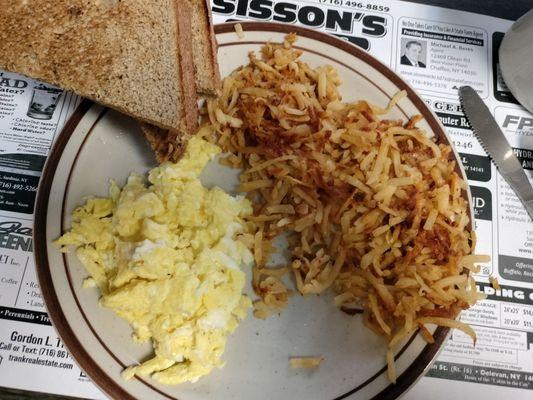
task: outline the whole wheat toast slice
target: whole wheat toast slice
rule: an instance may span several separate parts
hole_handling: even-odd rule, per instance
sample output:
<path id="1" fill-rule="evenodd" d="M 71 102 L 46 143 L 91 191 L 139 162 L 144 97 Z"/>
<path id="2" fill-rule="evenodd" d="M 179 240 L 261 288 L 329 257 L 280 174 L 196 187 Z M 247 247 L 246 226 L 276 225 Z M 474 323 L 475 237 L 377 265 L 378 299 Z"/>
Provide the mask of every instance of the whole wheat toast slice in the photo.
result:
<path id="1" fill-rule="evenodd" d="M 192 132 L 197 126 L 197 100 L 192 52 L 192 4 L 185 0 L 121 0 L 26 0 L 22 1 L 0 0 L 0 68 L 20 73 L 61 87 L 130 115 L 140 120 L 177 132 Z"/>

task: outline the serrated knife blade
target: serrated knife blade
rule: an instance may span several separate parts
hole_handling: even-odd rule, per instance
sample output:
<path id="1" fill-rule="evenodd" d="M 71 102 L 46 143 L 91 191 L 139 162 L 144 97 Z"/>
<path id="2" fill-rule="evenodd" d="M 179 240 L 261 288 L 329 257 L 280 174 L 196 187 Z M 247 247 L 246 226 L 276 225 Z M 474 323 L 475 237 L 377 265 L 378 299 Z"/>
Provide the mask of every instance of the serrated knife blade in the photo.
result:
<path id="1" fill-rule="evenodd" d="M 533 189 L 518 159 L 513 152 L 512 148 L 489 110 L 483 101 L 474 89 L 469 86 L 464 86 L 459 89 L 460 101 L 474 133 L 479 140 L 482 146 L 491 158 L 501 174 L 517 195 L 524 205 L 531 219 L 533 219 Z"/>

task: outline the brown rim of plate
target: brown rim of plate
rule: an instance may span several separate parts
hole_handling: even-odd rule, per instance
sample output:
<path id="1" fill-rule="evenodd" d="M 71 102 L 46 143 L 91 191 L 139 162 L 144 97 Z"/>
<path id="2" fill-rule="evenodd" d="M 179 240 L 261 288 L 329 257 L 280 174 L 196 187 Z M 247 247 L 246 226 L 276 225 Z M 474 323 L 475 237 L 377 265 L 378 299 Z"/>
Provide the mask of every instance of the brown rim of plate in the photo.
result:
<path id="1" fill-rule="evenodd" d="M 134 398 L 103 371 L 82 346 L 68 322 L 60 306 L 52 281 L 48 259 L 46 240 L 46 225 L 49 196 L 55 173 L 63 152 L 72 134 L 82 118 L 89 110 L 93 103 L 85 99 L 71 117 L 59 135 L 51 151 L 42 174 L 36 200 L 34 226 L 34 253 L 37 269 L 37 273 L 47 310 L 59 335 L 82 370 L 110 397 L 118 399 L 132 399 Z M 299 36 L 321 41 L 338 48 L 363 61 L 380 72 L 398 87 L 406 91 L 409 99 L 421 113 L 440 143 L 450 144 L 442 126 L 433 112 L 408 84 L 386 66 L 359 48 L 346 41 L 324 33 L 300 27 L 282 24 L 258 22 L 240 22 L 245 31 L 259 31 L 285 33 L 295 33 Z M 396 384 L 390 384 L 372 399 L 396 399 L 419 379 L 436 357 L 450 330 L 449 328 L 438 327 L 434 333 L 435 343 L 426 345 L 417 357 L 398 378 Z M 357 392 L 386 371 L 386 366 L 357 387 L 333 400 L 341 400 Z M 235 23 L 215 24 L 215 33 L 219 34 L 233 32 Z M 415 336 L 414 334 L 408 343 L 401 349 L 396 358 L 403 353 Z M 146 382 L 140 381 L 162 395 L 171 398 Z M 466 179 L 462 170 L 458 166 L 458 171 L 463 179 Z M 236 40 L 235 44 L 246 44 L 245 40 Z M 96 124 L 103 114 L 100 114 L 98 118 L 92 125 L 91 130 Z M 471 209 L 470 216 L 472 221 Z"/>

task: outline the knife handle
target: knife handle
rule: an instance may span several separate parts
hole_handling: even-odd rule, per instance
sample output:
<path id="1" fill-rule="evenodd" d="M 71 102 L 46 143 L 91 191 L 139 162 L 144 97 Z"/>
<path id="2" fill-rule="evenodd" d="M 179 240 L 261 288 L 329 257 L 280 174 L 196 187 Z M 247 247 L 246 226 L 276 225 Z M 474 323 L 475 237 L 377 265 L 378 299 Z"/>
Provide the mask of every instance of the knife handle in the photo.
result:
<path id="1" fill-rule="evenodd" d="M 515 188 L 515 192 L 521 200 L 526 208 L 529 214 L 533 216 L 533 188 L 528 178 L 521 165 L 517 163 L 519 167 L 509 172 L 508 177 L 508 182 L 511 186 Z"/>

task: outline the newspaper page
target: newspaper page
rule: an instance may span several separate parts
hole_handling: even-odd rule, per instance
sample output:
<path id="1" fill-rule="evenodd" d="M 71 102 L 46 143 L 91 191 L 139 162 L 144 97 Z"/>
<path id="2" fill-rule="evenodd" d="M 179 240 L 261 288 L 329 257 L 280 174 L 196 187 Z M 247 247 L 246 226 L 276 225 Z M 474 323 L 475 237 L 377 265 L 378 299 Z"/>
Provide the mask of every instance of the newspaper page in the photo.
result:
<path id="1" fill-rule="evenodd" d="M 496 18 L 394 0 L 372 1 L 342 0 L 212 0 L 213 22 L 256 20 L 293 24 L 328 32 L 364 49 L 394 70 L 412 85 L 433 109 L 451 136 L 466 171 L 473 198 L 478 240 L 477 253 L 491 255 L 491 262 L 484 265 L 476 278 L 480 289 L 488 298 L 462 314 L 461 320 L 472 325 L 479 339 L 474 348 L 469 337 L 459 331 L 453 332 L 437 360 L 423 378 L 406 394 L 405 399 L 441 399 L 473 397 L 494 400 L 510 396 L 514 399 L 530 399 L 533 395 L 533 224 L 517 197 L 500 175 L 475 137 L 459 104 L 457 89 L 464 84 L 474 87 L 492 111 L 529 176 L 533 174 L 533 116 L 519 106 L 505 85 L 499 69 L 498 48 L 505 32 L 513 22 Z M 61 344 L 47 318 L 35 276 L 31 239 L 33 202 L 41 168 L 55 136 L 79 100 L 70 94 L 14 74 L 3 72 L 0 79 L 0 241 L 0 386 L 100 399 L 105 397 L 80 371 Z M 496 277 L 501 287 L 495 291 L 488 278 Z M 51 379 L 62 384 L 50 386 Z M 34 378 L 30 381 L 25 378 L 30 372 Z"/>
<path id="2" fill-rule="evenodd" d="M 0 386 L 35 391 L 94 398 L 103 396 L 75 364 L 58 337 L 46 313 L 38 284 L 32 250 L 33 211 L 38 183 L 48 153 L 56 137 L 70 115 L 81 101 L 78 97 L 55 87 L 12 73 L 0 71 Z"/>

